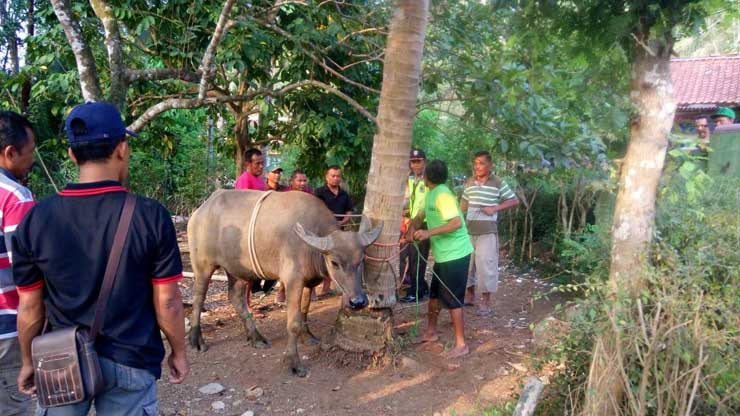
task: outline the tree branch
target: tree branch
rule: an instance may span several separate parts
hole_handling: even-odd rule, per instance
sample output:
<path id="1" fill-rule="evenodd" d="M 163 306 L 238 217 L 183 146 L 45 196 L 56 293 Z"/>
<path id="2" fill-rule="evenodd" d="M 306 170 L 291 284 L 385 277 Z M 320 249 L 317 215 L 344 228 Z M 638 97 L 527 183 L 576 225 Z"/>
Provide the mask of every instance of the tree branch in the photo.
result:
<path id="1" fill-rule="evenodd" d="M 629 34 L 631 35 L 635 42 L 645 50 L 650 56 L 655 57 L 657 56 L 656 52 L 633 33 Z"/>
<path id="2" fill-rule="evenodd" d="M 170 68 L 156 68 L 154 69 L 127 69 L 125 73 L 126 79 L 129 83 L 142 80 L 153 81 L 162 80 L 175 79 L 187 82 L 196 83 L 200 82 L 202 71 L 193 72 L 182 69 Z"/>
<path id="3" fill-rule="evenodd" d="M 352 32 L 346 35 L 335 44 L 341 44 L 345 42 L 351 37 L 355 35 L 374 32 L 377 32 L 383 35 L 387 35 L 387 27 L 378 27 L 374 28 L 367 28 L 360 30 Z"/>
<path id="4" fill-rule="evenodd" d="M 118 109 L 122 108 L 125 103 L 126 92 L 127 88 L 125 76 L 125 68 L 123 58 L 120 33 L 117 20 L 110 5 L 104 0 L 90 0 L 90 3 L 96 16 L 100 19 L 103 25 L 105 34 L 105 45 L 107 50 L 111 82 L 109 93 L 109 99 Z"/>
<path id="5" fill-rule="evenodd" d="M 213 64 L 213 60 L 218 46 L 226 30 L 231 10 L 236 0 L 226 0 L 223 7 L 211 40 L 203 56 L 202 63 L 200 69 L 202 74 L 199 88 L 198 99 L 201 100 L 205 99 L 208 84 L 215 70 L 215 66 Z"/>
<path id="6" fill-rule="evenodd" d="M 82 35 L 79 23 L 73 16 L 68 0 L 51 0 L 54 11 L 64 31 L 69 44 L 71 46 L 77 65 L 83 99 L 86 101 L 100 101 L 103 96 L 99 83 L 98 75 L 95 63 L 90 49 Z"/>
<path id="7" fill-rule="evenodd" d="M 367 86 L 363 84 L 350 79 L 332 68 L 314 54 L 306 49 L 301 41 L 297 39 L 288 32 L 278 26 L 262 20 L 256 19 L 254 20 L 267 28 L 272 30 L 294 42 L 298 48 L 299 48 L 314 62 L 338 78 L 352 85 L 373 93 L 380 94 L 379 90 Z"/>
<path id="8" fill-rule="evenodd" d="M 376 124 L 376 119 L 370 112 L 357 102 L 350 97 L 333 87 L 320 81 L 310 80 L 304 80 L 286 86 L 278 90 L 274 90 L 266 88 L 256 90 L 247 94 L 232 96 L 210 96 L 203 99 L 195 98 L 176 98 L 168 99 L 154 105 L 145 111 L 141 116 L 131 124 L 128 128 L 136 132 L 140 130 L 149 122 L 164 112 L 175 109 L 190 109 L 226 103 L 230 103 L 244 101 L 249 101 L 259 96 L 281 97 L 293 90 L 308 86 L 313 86 L 324 90 L 341 98 L 372 122 Z"/>

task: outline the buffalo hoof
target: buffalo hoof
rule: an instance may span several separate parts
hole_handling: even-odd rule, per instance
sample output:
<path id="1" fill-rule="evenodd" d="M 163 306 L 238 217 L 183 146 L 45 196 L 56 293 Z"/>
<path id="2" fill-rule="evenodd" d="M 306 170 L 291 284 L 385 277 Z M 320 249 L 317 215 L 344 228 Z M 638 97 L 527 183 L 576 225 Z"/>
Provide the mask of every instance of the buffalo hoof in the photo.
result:
<path id="1" fill-rule="evenodd" d="M 255 331 L 254 333 L 248 336 L 248 341 L 250 345 L 254 348 L 259 349 L 266 349 L 270 348 L 270 344 L 262 335 Z"/>
<path id="2" fill-rule="evenodd" d="M 306 331 L 302 333 L 300 338 L 303 345 L 312 346 L 319 345 L 320 343 L 320 338 L 314 336 L 310 331 Z"/>
<path id="3" fill-rule="evenodd" d="M 293 375 L 297 376 L 302 378 L 307 376 L 309 371 L 308 370 L 305 366 L 299 365 L 301 366 L 291 366 L 291 371 Z"/>
<path id="4" fill-rule="evenodd" d="M 188 335 L 189 344 L 191 348 L 201 352 L 205 352 L 208 348 L 208 345 L 206 344 L 202 335 L 200 327 L 196 326 L 192 327 Z"/>
<path id="5" fill-rule="evenodd" d="M 300 360 L 296 357 L 291 358 L 290 356 L 284 356 L 283 362 L 286 363 L 292 375 L 300 377 L 306 377 L 308 374 L 308 368 L 303 365 Z"/>

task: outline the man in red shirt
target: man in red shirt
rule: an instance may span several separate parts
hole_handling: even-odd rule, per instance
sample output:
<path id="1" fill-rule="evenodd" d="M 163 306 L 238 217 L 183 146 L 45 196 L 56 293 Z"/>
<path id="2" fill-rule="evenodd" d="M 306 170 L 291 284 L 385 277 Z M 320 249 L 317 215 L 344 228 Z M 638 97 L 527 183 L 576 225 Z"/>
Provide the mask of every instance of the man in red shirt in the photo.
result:
<path id="1" fill-rule="evenodd" d="M 268 189 L 262 177 L 265 165 L 265 160 L 261 151 L 256 148 L 250 148 L 245 151 L 243 160 L 245 169 L 243 173 L 239 177 L 236 182 L 235 189 L 254 190 L 264 191 Z"/>
<path id="2" fill-rule="evenodd" d="M 33 402 L 30 396 L 20 394 L 15 381 L 21 367 L 21 353 L 18 340 L 16 321 L 19 303 L 19 299 L 11 269 L 11 240 L 20 221 L 34 205 L 33 195 L 22 183 L 32 167 L 35 144 L 35 137 L 30 123 L 25 117 L 10 111 L 1 111 L 0 116 L 0 214 L 0 230 L 4 234 L 0 241 L 0 414 L 5 415 L 18 415 L 33 414 Z"/>
<path id="3" fill-rule="evenodd" d="M 267 186 L 262 177 L 265 165 L 265 159 L 261 151 L 256 148 L 250 148 L 245 151 L 243 159 L 245 170 L 236 181 L 235 188 L 242 190 L 251 190 L 264 191 L 268 190 Z M 245 282 L 245 300 L 247 309 L 255 318 L 263 318 L 265 315 L 254 310 L 251 305 L 251 294 L 254 281 L 249 280 Z"/>

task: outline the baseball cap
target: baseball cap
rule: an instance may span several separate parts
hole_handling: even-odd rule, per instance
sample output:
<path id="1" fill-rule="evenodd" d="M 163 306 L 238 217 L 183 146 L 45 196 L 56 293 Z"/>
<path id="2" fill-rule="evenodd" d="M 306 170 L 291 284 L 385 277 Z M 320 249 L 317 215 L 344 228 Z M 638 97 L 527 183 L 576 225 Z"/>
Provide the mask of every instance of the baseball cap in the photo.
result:
<path id="1" fill-rule="evenodd" d="M 277 164 L 272 164 L 267 168 L 267 172 L 274 172 L 278 171 L 282 173 L 283 172 L 283 168 L 282 168 Z"/>
<path id="2" fill-rule="evenodd" d="M 735 117 L 735 112 L 731 109 L 727 107 L 721 107 L 710 117 L 714 119 L 718 117 L 727 117 L 734 121 Z"/>
<path id="3" fill-rule="evenodd" d="M 420 149 L 412 149 L 410 153 L 410 160 L 422 160 L 426 159 L 426 156 L 424 151 Z"/>
<path id="4" fill-rule="evenodd" d="M 65 128 L 70 144 L 75 143 L 113 140 L 126 135 L 138 137 L 137 134 L 125 128 L 120 112 L 111 104 L 103 102 L 89 102 L 87 103 L 78 105 L 70 112 L 65 121 Z"/>

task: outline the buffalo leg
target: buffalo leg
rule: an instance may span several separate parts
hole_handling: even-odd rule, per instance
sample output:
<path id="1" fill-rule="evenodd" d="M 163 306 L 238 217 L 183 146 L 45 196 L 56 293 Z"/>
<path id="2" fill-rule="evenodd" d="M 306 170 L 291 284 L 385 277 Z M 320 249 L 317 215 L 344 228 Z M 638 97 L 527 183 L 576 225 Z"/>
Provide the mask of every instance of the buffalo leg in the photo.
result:
<path id="1" fill-rule="evenodd" d="M 207 346 L 202 335 L 200 322 L 201 314 L 212 274 L 216 270 L 213 268 L 207 273 L 196 270 L 198 269 L 193 263 L 194 274 L 193 297 L 193 306 L 191 318 L 191 329 L 188 335 L 189 345 L 199 351 L 203 351 L 207 350 Z"/>
<path id="2" fill-rule="evenodd" d="M 320 339 L 313 334 L 308 326 L 308 321 L 307 317 L 310 305 L 311 300 L 310 299 L 311 288 L 305 287 L 304 286 L 301 301 L 302 330 L 301 333 L 301 342 L 306 345 L 319 345 Z"/>
<path id="3" fill-rule="evenodd" d="M 301 362 L 297 348 L 297 341 L 300 336 L 302 331 L 301 296 L 303 289 L 303 285 L 301 281 L 297 279 L 284 279 L 287 283 L 286 287 L 287 319 L 287 327 L 288 337 L 285 358 L 292 373 L 300 377 L 304 377 L 308 374 L 308 370 Z"/>
<path id="4" fill-rule="evenodd" d="M 257 330 L 252 314 L 245 308 L 245 290 L 247 285 L 245 281 L 237 278 L 227 272 L 228 280 L 228 293 L 229 299 L 235 309 L 243 320 L 247 336 L 248 341 L 253 348 L 264 349 L 270 347 L 269 343 Z"/>

